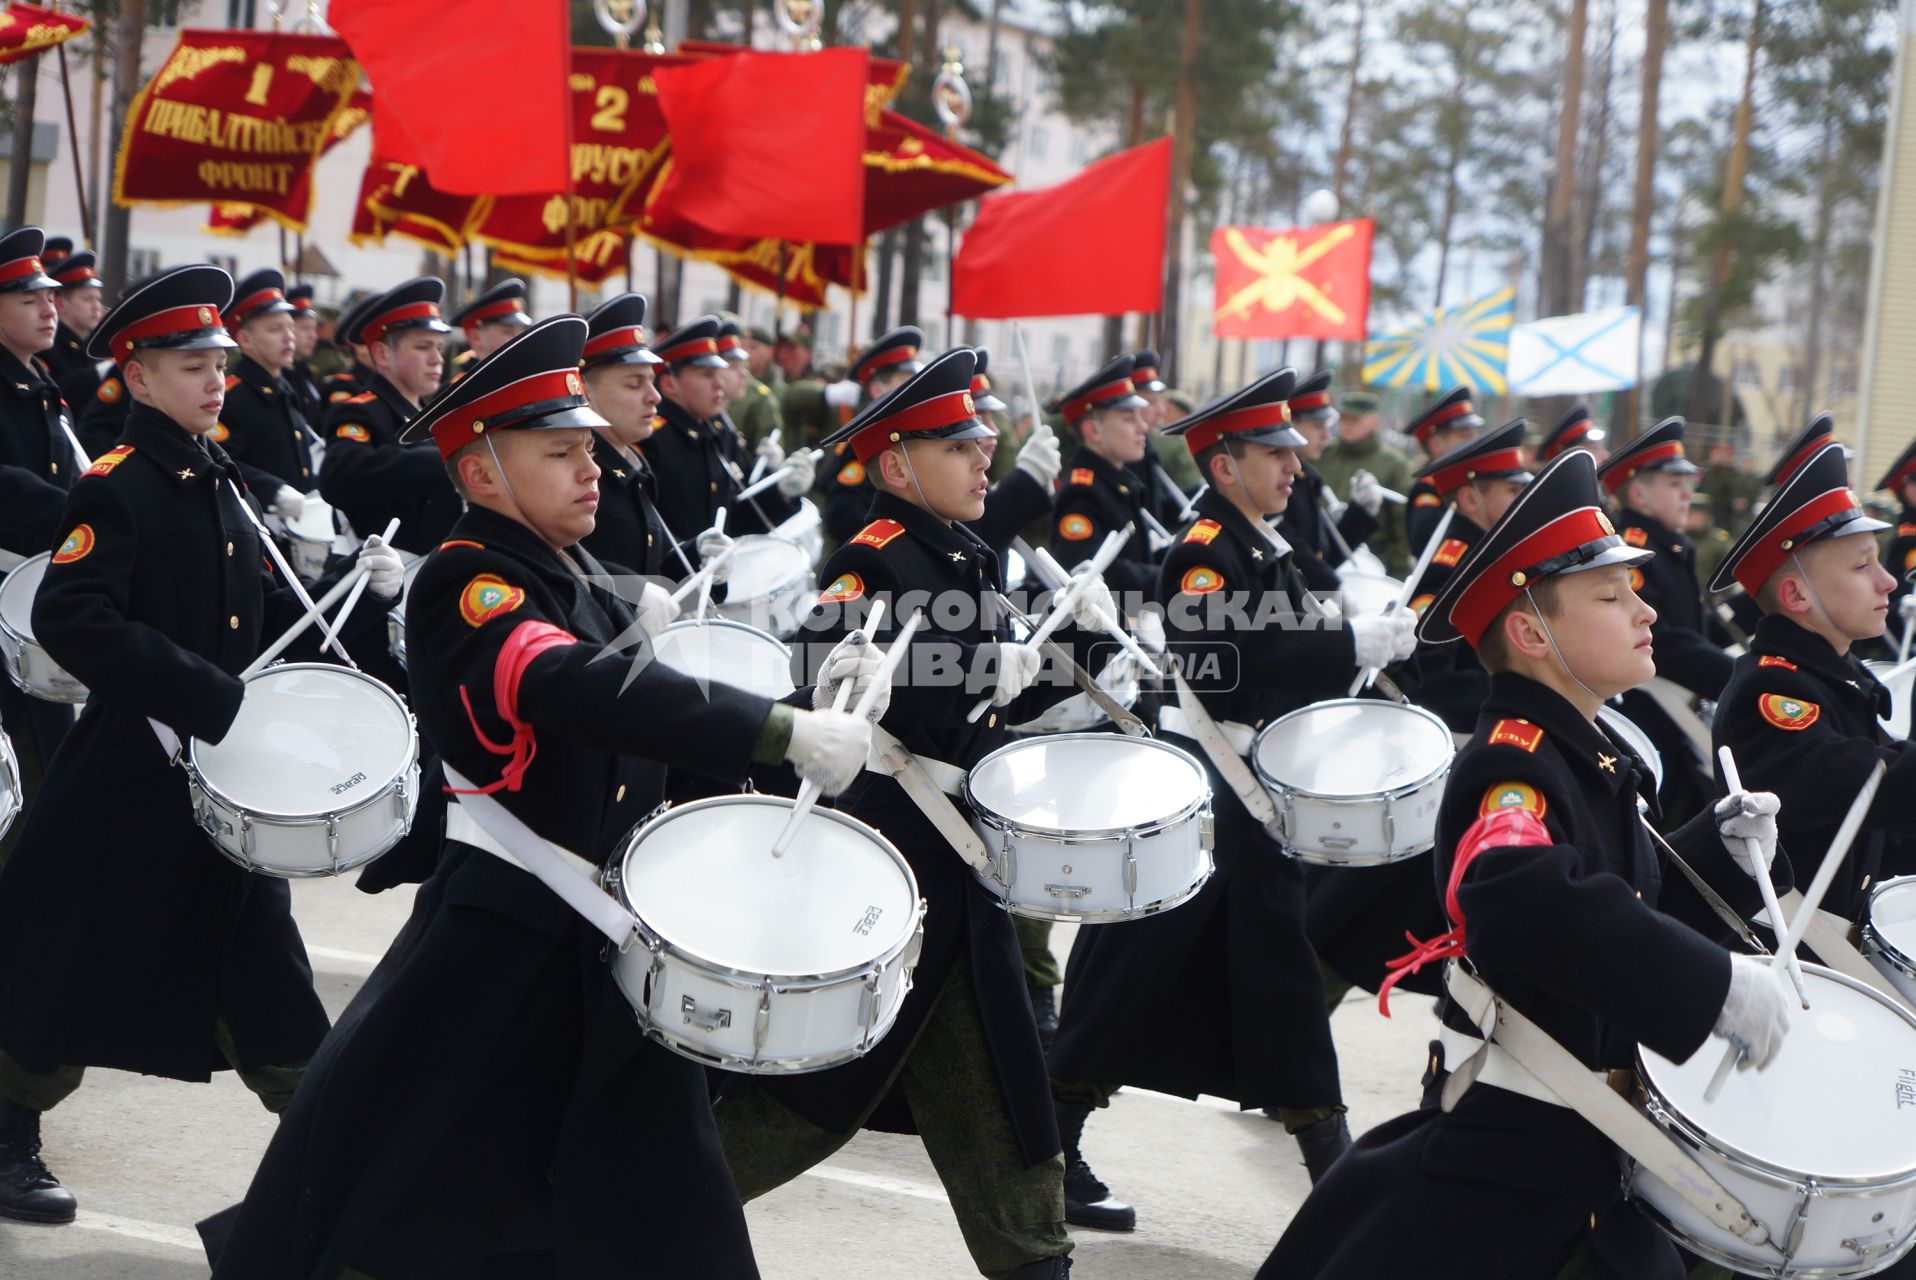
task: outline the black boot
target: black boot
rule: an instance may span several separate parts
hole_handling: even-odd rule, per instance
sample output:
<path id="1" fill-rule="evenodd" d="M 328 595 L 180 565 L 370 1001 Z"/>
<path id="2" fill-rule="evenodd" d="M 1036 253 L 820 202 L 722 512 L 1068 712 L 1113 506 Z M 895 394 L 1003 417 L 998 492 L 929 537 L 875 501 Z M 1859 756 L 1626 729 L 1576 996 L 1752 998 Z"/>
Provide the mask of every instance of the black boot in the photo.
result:
<path id="1" fill-rule="evenodd" d="M 1081 1134 L 1092 1108 L 1086 1104 L 1054 1099 L 1066 1166 L 1064 1181 L 1065 1217 L 1068 1224 L 1095 1229 L 1128 1232 L 1136 1229 L 1136 1211 L 1132 1206 L 1113 1197 L 1108 1187 L 1096 1178 L 1083 1157 L 1080 1148 Z"/>
<path id="2" fill-rule="evenodd" d="M 1071 1267 L 1071 1256 L 1065 1255 L 1023 1265 L 1011 1272 L 1009 1280 L 1062 1280 L 1069 1275 Z"/>
<path id="3" fill-rule="evenodd" d="M 1316 1184 L 1351 1144 L 1351 1138 L 1345 1115 L 1341 1112 L 1301 1129 L 1294 1135 L 1303 1158 L 1312 1183 Z"/>
<path id="4" fill-rule="evenodd" d="M 1054 989 L 1049 986 L 1027 986 L 1028 994 L 1042 1047 L 1048 1054 L 1051 1049 L 1059 1028 Z"/>
<path id="5" fill-rule="evenodd" d="M 0 1098 L 0 1217 L 24 1221 L 57 1224 L 71 1223 L 76 1215 L 75 1197 L 60 1184 L 40 1158 L 40 1113 Z"/>

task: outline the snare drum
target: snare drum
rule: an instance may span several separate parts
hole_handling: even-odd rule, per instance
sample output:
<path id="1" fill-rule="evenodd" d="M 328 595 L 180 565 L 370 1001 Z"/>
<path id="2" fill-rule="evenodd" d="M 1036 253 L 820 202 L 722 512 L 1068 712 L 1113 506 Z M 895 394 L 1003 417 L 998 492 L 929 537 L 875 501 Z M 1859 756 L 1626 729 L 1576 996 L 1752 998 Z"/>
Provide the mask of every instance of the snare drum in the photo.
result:
<path id="1" fill-rule="evenodd" d="M 17 759 L 9 737 L 4 731 L 0 729 L 0 838 L 4 836 L 20 812 L 23 804 L 22 787 Z"/>
<path id="2" fill-rule="evenodd" d="M 720 616 L 765 630 L 782 639 L 795 635 L 816 599 L 812 560 L 803 548 L 782 538 L 765 535 L 747 535 L 736 540 L 726 581 L 726 600 L 714 606 Z"/>
<path id="3" fill-rule="evenodd" d="M 323 575 L 328 558 L 334 550 L 335 528 L 333 508 L 315 491 L 305 495 L 300 516 L 283 521 L 289 548 L 289 560 L 296 572 L 307 581 L 317 580 Z"/>
<path id="4" fill-rule="evenodd" d="M 816 506 L 808 497 L 800 501 L 800 509 L 772 531 L 773 535 L 793 543 L 803 549 L 814 568 L 822 558 L 824 548 L 822 518 Z"/>
<path id="5" fill-rule="evenodd" d="M 1614 740 L 1630 749 L 1644 764 L 1653 778 L 1653 793 L 1661 791 L 1663 779 L 1663 766 L 1660 752 L 1645 732 L 1632 720 L 1612 704 L 1606 703 L 1599 706 L 1597 714 L 1598 725 Z"/>
<path id="6" fill-rule="evenodd" d="M 1916 681 L 1916 667 L 1905 671 L 1892 682 L 1886 682 L 1892 697 L 1892 709 L 1889 717 L 1879 720 L 1882 727 L 1893 739 L 1906 740 L 1909 736 L 1911 721 L 1912 686 Z M 1881 682 L 1898 664 L 1885 661 L 1867 660 L 1863 665 Z"/>
<path id="7" fill-rule="evenodd" d="M 1756 1247 L 1715 1227 L 1646 1170 L 1631 1163 L 1627 1188 L 1666 1233 L 1699 1256 L 1747 1274 L 1800 1278 L 1864 1276 L 1888 1267 L 1916 1243 L 1916 1025 L 1916 1018 L 1865 984 L 1807 962 L 1802 967 L 1810 1009 L 1788 1001 L 1789 1031 L 1767 1069 L 1733 1074 L 1713 1104 L 1702 1097 L 1721 1058 L 1721 1043 L 1712 1039 L 1680 1066 L 1641 1048 L 1638 1057 L 1648 1116 L 1767 1227 L 1771 1244 Z"/>
<path id="8" fill-rule="evenodd" d="M 43 552 L 22 562 L 0 582 L 0 656 L 13 683 L 30 696 L 58 703 L 79 704 L 87 700 L 87 689 L 53 661 L 36 640 L 31 623 L 32 604 L 48 567 L 51 553 Z"/>
<path id="9" fill-rule="evenodd" d="M 1878 884 L 1871 890 L 1867 917 L 1860 928 L 1860 948 L 1873 964 L 1907 998 L 1916 1001 L 1916 875 L 1890 878 Z"/>
<path id="10" fill-rule="evenodd" d="M 672 623 L 651 639 L 657 659 L 669 667 L 704 683 L 723 682 L 776 700 L 791 694 L 796 687 L 791 672 L 791 651 L 782 641 L 756 628 L 724 619 L 685 620 Z"/>
<path id="11" fill-rule="evenodd" d="M 1280 846 L 1299 861 L 1330 866 L 1381 866 L 1422 854 L 1434 846 L 1437 814 L 1456 745 L 1442 719 L 1422 707 L 1364 699 L 1336 699 L 1301 708 L 1276 720 L 1258 734 L 1252 750 L 1253 769 L 1278 808 Z"/>
<path id="12" fill-rule="evenodd" d="M 1398 580 L 1387 576 L 1353 572 L 1339 574 L 1339 593 L 1344 617 L 1380 616 L 1396 606 L 1401 596 L 1403 584 Z"/>
<path id="13" fill-rule="evenodd" d="M 978 878 L 1012 914 L 1036 919 L 1102 921 L 1138 918 L 1174 907 L 1194 895 L 1213 872 L 1210 791 L 1204 767 L 1189 754 L 1162 741 L 1105 734 L 1063 734 L 1017 742 L 988 754 L 969 772 L 963 794 L 974 813 L 973 824 L 989 852 L 990 865 Z"/>
<path id="14" fill-rule="evenodd" d="M 775 858 L 769 852 L 793 808 L 782 796 L 738 795 L 708 798 L 666 810 L 638 825 L 623 846 L 607 886 L 637 918 L 639 943 L 612 957 L 614 978 L 632 1005 L 647 1036 L 688 1059 L 734 1071 L 757 1074 L 810 1072 L 830 1067 L 865 1054 L 889 1031 L 911 986 L 911 974 L 921 947 L 924 908 L 915 877 L 901 854 L 874 829 L 837 810 L 812 809 L 786 856 Z"/>
<path id="15" fill-rule="evenodd" d="M 407 666 L 406 611 L 411 587 L 425 561 L 425 557 L 417 557 L 404 566 L 402 590 L 398 600 L 387 613 L 387 631 L 389 652 L 403 671 Z"/>
<path id="16" fill-rule="evenodd" d="M 1110 723 L 1109 718 L 1087 693 L 1080 692 L 1054 705 L 1032 721 L 1007 727 L 1013 735 L 1024 736 L 1082 732 L 1100 728 Z M 1119 651 L 1106 665 L 1096 679 L 1097 686 L 1128 711 L 1133 709 L 1140 695 L 1139 667 L 1129 653 Z"/>
<path id="17" fill-rule="evenodd" d="M 192 739 L 185 758 L 196 820 L 222 852 L 247 869 L 287 878 L 337 875 L 366 864 L 396 844 L 410 829 L 419 796 L 418 742 L 412 716 L 398 696 L 374 678 L 341 666 L 310 663 L 275 665 L 248 677 L 238 717 L 218 745 Z"/>

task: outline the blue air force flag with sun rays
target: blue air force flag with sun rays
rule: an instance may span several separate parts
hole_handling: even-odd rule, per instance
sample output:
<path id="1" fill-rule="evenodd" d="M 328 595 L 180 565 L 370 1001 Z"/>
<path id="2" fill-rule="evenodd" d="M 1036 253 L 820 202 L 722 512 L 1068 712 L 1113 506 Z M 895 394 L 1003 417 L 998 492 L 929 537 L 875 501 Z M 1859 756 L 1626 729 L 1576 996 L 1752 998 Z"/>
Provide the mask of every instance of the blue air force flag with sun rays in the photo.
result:
<path id="1" fill-rule="evenodd" d="M 1456 307 L 1439 307 L 1399 332 L 1373 338 L 1366 344 L 1363 381 L 1368 386 L 1403 387 L 1434 393 L 1451 385 L 1466 384 L 1497 395 L 1506 394 L 1505 363 L 1514 313 L 1515 286 L 1508 286 L 1473 301 Z"/>

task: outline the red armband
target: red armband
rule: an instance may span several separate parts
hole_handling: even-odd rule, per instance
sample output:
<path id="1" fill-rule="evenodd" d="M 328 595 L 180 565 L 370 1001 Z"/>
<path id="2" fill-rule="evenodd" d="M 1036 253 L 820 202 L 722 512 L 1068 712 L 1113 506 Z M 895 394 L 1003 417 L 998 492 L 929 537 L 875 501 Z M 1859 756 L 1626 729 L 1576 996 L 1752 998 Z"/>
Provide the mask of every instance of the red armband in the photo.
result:
<path id="1" fill-rule="evenodd" d="M 494 667 L 494 703 L 499 715 L 513 731 L 512 740 L 502 745 L 489 739 L 478 724 L 466 687 L 461 687 L 460 696 L 476 738 L 488 752 L 509 757 L 497 781 L 466 793 L 449 787 L 452 794 L 488 794 L 502 789 L 517 792 L 536 753 L 536 736 L 532 727 L 518 716 L 518 694 L 524 674 L 534 660 L 549 649 L 577 643 L 576 636 L 547 622 L 527 620 L 515 628 L 501 647 Z"/>
<path id="2" fill-rule="evenodd" d="M 1388 974 L 1379 989 L 1379 1010 L 1388 1018 L 1387 995 L 1399 981 L 1420 971 L 1427 964 L 1464 954 L 1465 919 L 1457 894 L 1462 879 L 1472 862 L 1486 849 L 1502 847 L 1546 846 L 1555 843 L 1541 819 L 1530 808 L 1498 808 L 1472 822 L 1458 841 L 1445 894 L 1445 909 L 1454 927 L 1428 941 L 1421 941 L 1407 931 L 1405 936 L 1414 949 L 1388 963 Z"/>

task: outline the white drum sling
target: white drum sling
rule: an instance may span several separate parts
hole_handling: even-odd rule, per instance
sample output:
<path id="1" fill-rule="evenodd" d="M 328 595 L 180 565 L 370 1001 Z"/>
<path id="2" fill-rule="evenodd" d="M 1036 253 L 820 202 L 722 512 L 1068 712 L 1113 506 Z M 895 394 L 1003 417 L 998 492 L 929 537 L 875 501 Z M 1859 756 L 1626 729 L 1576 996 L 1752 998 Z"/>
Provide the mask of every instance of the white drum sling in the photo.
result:
<path id="1" fill-rule="evenodd" d="M 247 678 L 239 715 L 217 745 L 193 739 L 184 756 L 196 820 L 221 851 L 246 869 L 289 878 L 337 875 L 366 864 L 395 845 L 410 829 L 419 796 L 418 741 L 412 717 L 402 700 L 379 680 L 348 668 L 316 663 L 271 666 Z"/>

